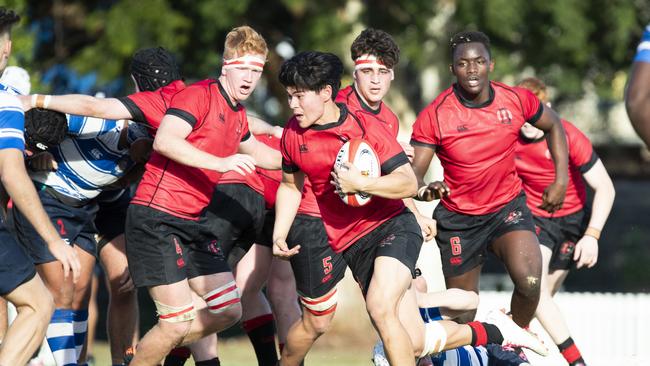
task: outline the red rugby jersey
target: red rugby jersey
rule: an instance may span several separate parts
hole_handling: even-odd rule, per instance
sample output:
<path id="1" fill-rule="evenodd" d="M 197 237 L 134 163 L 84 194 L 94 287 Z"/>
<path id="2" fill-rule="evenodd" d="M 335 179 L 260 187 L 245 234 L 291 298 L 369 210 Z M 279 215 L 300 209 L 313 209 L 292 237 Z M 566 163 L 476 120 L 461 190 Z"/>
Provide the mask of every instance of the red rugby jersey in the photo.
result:
<path id="1" fill-rule="evenodd" d="M 258 167 L 256 167 L 256 173 L 263 185 L 263 192 L 267 209 L 273 209 L 275 205 L 277 190 L 282 180 L 282 170 L 269 170 Z M 276 150 L 280 151 L 280 139 L 272 135 L 263 134 L 265 135 L 255 135 L 259 141 Z"/>
<path id="2" fill-rule="evenodd" d="M 552 214 L 537 207 L 542 204 L 542 194 L 547 187 L 554 182 L 555 176 L 554 164 L 546 140 L 542 139 L 534 142 L 529 142 L 520 137 L 516 147 L 515 160 L 517 172 L 521 179 L 527 196 L 527 204 L 534 215 L 545 217 L 561 217 L 577 212 L 583 209 L 586 198 L 586 190 L 582 175 L 590 169 L 598 161 L 598 157 L 594 150 L 590 141 L 581 131 L 568 121 L 561 120 L 566 133 L 569 157 L 569 178 L 564 203 L 561 209 Z"/>
<path id="3" fill-rule="evenodd" d="M 283 158 L 283 170 L 288 173 L 301 171 L 310 179 L 331 246 L 335 252 L 341 252 L 382 223 L 401 212 L 404 208 L 403 201 L 374 197 L 366 206 L 354 207 L 346 205 L 334 191 L 334 186 L 330 183 L 332 171 L 336 156 L 344 142 L 354 138 L 363 138 L 375 149 L 381 165 L 382 175 L 388 174 L 398 167 L 409 163 L 406 155 L 389 130 L 375 120 L 363 115 L 354 117 L 343 104 L 339 104 L 341 115 L 338 121 L 322 125 L 313 125 L 306 129 L 301 128 L 293 117 L 287 124 L 281 143 Z"/>
<path id="4" fill-rule="evenodd" d="M 217 184 L 244 184 L 248 186 L 260 194 L 265 196 L 265 185 L 258 174 L 257 169 L 253 172 L 245 175 L 240 174 L 235 171 L 229 171 L 223 174 Z M 268 140 L 267 134 L 263 134 L 261 135 L 254 135 L 256 139 L 260 140 L 270 146 Z M 279 150 L 279 139 L 276 139 L 278 147 L 275 149 Z M 280 174 L 281 178 L 281 171 L 279 170 L 274 171 L 279 173 L 274 174 Z M 273 174 L 272 172 L 267 174 Z"/>
<path id="5" fill-rule="evenodd" d="M 186 86 L 183 80 L 176 80 L 154 91 L 145 91 L 118 98 L 125 106 L 132 116 L 132 121 L 148 124 L 152 129 L 150 132 L 154 135 L 159 126 L 161 121 L 170 105 L 173 96 L 178 92 L 186 88 Z"/>
<path id="6" fill-rule="evenodd" d="M 382 102 L 376 111 L 369 106 L 360 98 L 353 85 L 351 85 L 339 91 L 336 98 L 335 102 L 345 104 L 348 110 L 357 115 L 362 114 L 366 114 L 372 118 L 368 119 L 384 123 L 396 140 L 399 130 L 399 119 L 386 104 Z M 311 182 L 306 178 L 303 190 L 303 194 L 298 213 L 312 216 L 321 217 L 316 199 L 311 187 Z"/>
<path id="7" fill-rule="evenodd" d="M 205 80 L 189 86 L 174 95 L 166 113 L 181 118 L 194 128 L 185 139 L 194 146 L 206 152 L 219 157 L 227 157 L 237 152 L 240 141 L 244 141 L 250 137 L 245 108 L 239 104 L 233 105 L 219 82 L 215 80 Z M 131 203 L 148 206 L 181 218 L 190 219 L 197 219 L 201 212 L 208 204 L 215 186 L 222 174 L 216 171 L 191 167 L 173 161 L 154 151 L 145 167 L 145 172 Z"/>
<path id="8" fill-rule="evenodd" d="M 440 201 L 450 211 L 470 215 L 481 215 L 497 211 L 520 193 L 522 184 L 515 170 L 514 152 L 520 128 L 526 121 L 534 124 L 543 114 L 543 106 L 533 93 L 523 88 L 511 87 L 502 83 L 491 81 L 490 86 L 490 97 L 485 103 L 477 105 L 463 99 L 454 85 L 443 92 L 419 114 L 413 128 L 411 144 L 435 148 L 444 169 L 444 179 L 452 193 Z"/>

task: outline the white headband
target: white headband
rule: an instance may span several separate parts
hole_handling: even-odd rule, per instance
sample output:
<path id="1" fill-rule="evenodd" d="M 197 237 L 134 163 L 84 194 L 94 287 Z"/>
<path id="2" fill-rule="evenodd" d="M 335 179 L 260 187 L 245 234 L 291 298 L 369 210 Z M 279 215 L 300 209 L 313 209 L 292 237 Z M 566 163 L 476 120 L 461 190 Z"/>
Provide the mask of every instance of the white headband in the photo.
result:
<path id="1" fill-rule="evenodd" d="M 249 55 L 244 56 L 228 60 L 224 59 L 222 69 L 236 68 L 237 67 L 245 66 L 257 71 L 262 71 L 265 63 L 265 60 L 257 56 Z"/>
<path id="2" fill-rule="evenodd" d="M 374 55 L 364 54 L 355 59 L 355 71 L 365 69 L 379 69 L 384 68 L 390 71 L 392 81 L 394 78 L 394 74 L 393 69 L 389 68 L 377 59 Z"/>

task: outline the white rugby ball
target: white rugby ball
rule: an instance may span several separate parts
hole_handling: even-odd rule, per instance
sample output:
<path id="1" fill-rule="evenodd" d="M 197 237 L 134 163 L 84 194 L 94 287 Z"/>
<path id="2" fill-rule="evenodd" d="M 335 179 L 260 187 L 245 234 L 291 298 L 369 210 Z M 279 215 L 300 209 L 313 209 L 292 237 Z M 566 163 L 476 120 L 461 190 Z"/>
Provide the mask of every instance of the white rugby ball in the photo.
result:
<path id="1" fill-rule="evenodd" d="M 340 149 L 336 157 L 335 168 L 341 168 L 344 162 L 349 162 L 362 172 L 362 174 L 371 177 L 379 177 L 381 172 L 379 160 L 377 155 L 373 148 L 365 141 L 361 139 L 353 139 L 346 142 Z M 354 207 L 362 206 L 366 204 L 370 201 L 372 196 L 363 192 L 353 194 L 349 194 L 339 193 L 340 198 L 347 204 Z"/>

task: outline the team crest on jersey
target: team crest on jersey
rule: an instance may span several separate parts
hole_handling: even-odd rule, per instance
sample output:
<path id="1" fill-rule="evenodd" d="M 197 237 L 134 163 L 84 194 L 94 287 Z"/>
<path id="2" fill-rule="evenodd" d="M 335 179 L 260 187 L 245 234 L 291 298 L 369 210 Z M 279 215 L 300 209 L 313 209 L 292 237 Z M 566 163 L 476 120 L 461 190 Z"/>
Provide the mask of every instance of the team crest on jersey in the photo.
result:
<path id="1" fill-rule="evenodd" d="M 221 123 L 225 123 L 225 115 L 223 113 L 219 113 L 219 120 Z"/>
<path id="2" fill-rule="evenodd" d="M 498 119 L 501 124 L 508 124 L 508 125 L 512 124 L 513 115 L 512 114 L 507 108 L 499 108 L 496 113 Z"/>
<path id="3" fill-rule="evenodd" d="M 457 131 L 460 132 L 465 132 L 469 130 L 469 129 L 466 124 L 462 124 L 457 126 Z"/>
<path id="4" fill-rule="evenodd" d="M 307 144 L 300 144 L 299 147 L 299 152 L 302 153 L 307 153 L 309 151 L 308 148 Z"/>
<path id="5" fill-rule="evenodd" d="M 521 211 L 518 210 L 510 212 L 504 221 L 505 224 L 516 224 L 523 220 L 523 215 Z"/>

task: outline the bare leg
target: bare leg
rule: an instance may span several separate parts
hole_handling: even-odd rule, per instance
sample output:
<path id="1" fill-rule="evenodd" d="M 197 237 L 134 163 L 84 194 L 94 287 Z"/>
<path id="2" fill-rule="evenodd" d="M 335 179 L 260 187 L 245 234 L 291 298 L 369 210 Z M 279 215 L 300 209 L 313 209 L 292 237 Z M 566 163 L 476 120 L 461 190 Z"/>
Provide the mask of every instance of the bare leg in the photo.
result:
<path id="1" fill-rule="evenodd" d="M 482 267 L 482 265 L 476 267 L 469 271 L 461 275 L 452 277 L 446 277 L 445 280 L 448 289 L 456 288 L 472 292 L 478 295 L 479 280 Z M 470 310 L 457 317 L 456 320 L 461 323 L 466 323 L 474 320 L 476 313 L 476 309 Z"/>
<path id="2" fill-rule="evenodd" d="M 556 270 L 549 276 L 549 265 L 552 253 L 548 247 L 540 246 L 543 260 L 543 266 L 544 270 L 542 275 L 541 294 L 539 304 L 535 315 L 542 325 L 552 338 L 555 344 L 559 344 L 570 337 L 570 333 L 559 308 L 553 299 L 554 292 L 554 288 L 559 287 L 569 271 L 563 270 Z"/>
<path id="3" fill-rule="evenodd" d="M 100 260 L 105 271 L 106 283 L 109 293 L 109 298 L 107 322 L 107 328 L 110 346 L 112 364 L 121 364 L 126 350 L 137 342 L 137 325 L 139 321 L 138 312 L 137 293 L 131 281 L 128 271 L 128 265 L 125 250 L 125 242 L 124 235 L 119 235 L 104 246 L 100 253 Z"/>
<path id="4" fill-rule="evenodd" d="M 1 343 L 4 339 L 7 331 L 8 325 L 8 310 L 7 308 L 8 304 L 7 302 L 4 298 L 0 298 L 0 341 Z"/>
<path id="5" fill-rule="evenodd" d="M 0 350 L 0 365 L 25 365 L 42 342 L 47 327 L 54 310 L 53 300 L 39 276 L 37 275 L 5 296 L 5 298 L 16 306 L 17 317 L 7 331 Z"/>
<path id="6" fill-rule="evenodd" d="M 512 319 L 521 327 L 527 327 L 534 316 L 540 297 L 542 269 L 542 258 L 537 238 L 533 232 L 522 230 L 507 233 L 496 239 L 492 244 L 492 251 L 502 260 L 515 286 L 511 301 Z"/>
<path id="7" fill-rule="evenodd" d="M 267 295 L 271 303 L 276 323 L 279 344 L 286 344 L 289 328 L 301 318 L 301 311 L 298 300 L 294 275 L 290 263 L 286 261 L 274 258 L 271 265 L 271 272 L 267 284 Z"/>

